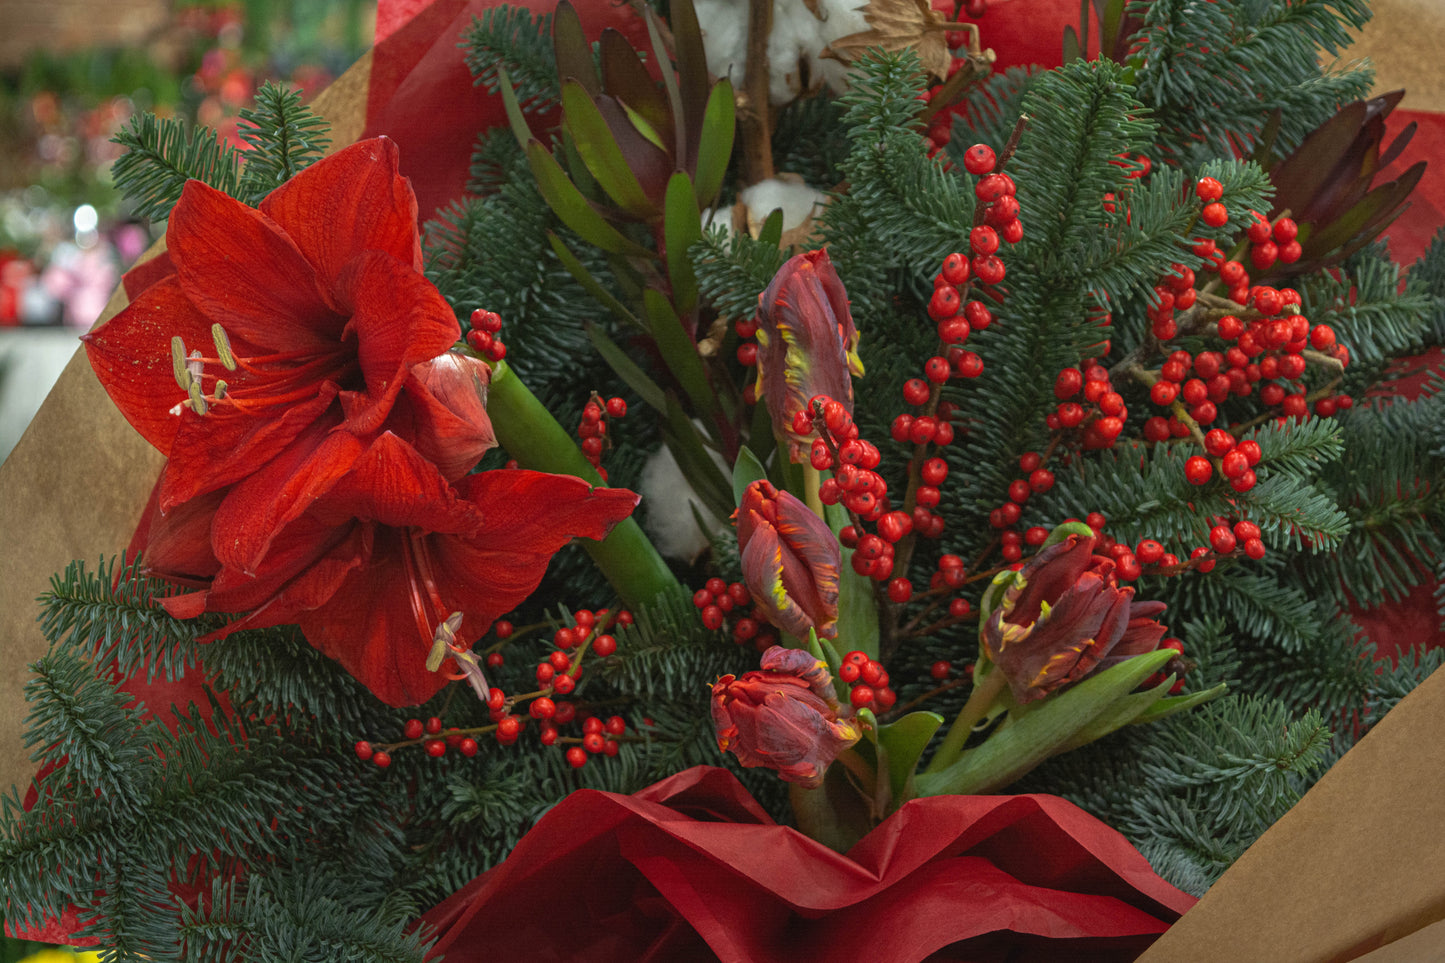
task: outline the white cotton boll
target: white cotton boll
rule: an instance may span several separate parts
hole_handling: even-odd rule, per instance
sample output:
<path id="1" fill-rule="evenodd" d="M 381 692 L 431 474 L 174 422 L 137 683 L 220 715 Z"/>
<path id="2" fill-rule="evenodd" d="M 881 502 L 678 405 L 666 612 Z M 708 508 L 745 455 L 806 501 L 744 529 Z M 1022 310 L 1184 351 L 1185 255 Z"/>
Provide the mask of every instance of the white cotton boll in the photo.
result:
<path id="1" fill-rule="evenodd" d="M 724 523 L 705 507 L 683 474 L 670 450 L 664 446 L 652 456 L 644 467 L 638 485 L 644 510 L 643 525 L 659 552 L 667 557 L 692 562 L 710 546 L 710 536 L 721 529 Z M 706 532 L 698 526 L 697 516 L 708 526 Z M 714 460 L 726 471 L 723 461 L 715 456 Z"/>
<path id="2" fill-rule="evenodd" d="M 783 231 L 787 231 L 800 226 L 818 209 L 826 203 L 826 194 L 803 183 L 773 178 L 758 182 L 739 192 L 739 200 L 747 206 L 749 224 L 761 224 L 773 210 L 781 208 L 783 212 Z"/>
<path id="3" fill-rule="evenodd" d="M 708 69 L 714 76 L 728 78 L 736 89 L 741 86 L 746 59 L 747 3 L 742 0 L 695 0 L 694 7 L 704 43 Z"/>
<path id="4" fill-rule="evenodd" d="M 846 88 L 846 65 L 820 55 L 833 40 L 869 29 L 863 13 L 867 0 L 814 0 L 816 16 L 805 0 L 774 0 L 773 28 L 769 37 L 770 101 L 775 107 L 788 103 L 805 93 L 804 74 L 811 88 L 822 82 L 838 93 Z M 727 76 L 736 89 L 741 86 L 745 72 L 748 5 L 742 0 L 695 0 L 695 7 L 704 42 L 709 70 L 718 77 Z"/>

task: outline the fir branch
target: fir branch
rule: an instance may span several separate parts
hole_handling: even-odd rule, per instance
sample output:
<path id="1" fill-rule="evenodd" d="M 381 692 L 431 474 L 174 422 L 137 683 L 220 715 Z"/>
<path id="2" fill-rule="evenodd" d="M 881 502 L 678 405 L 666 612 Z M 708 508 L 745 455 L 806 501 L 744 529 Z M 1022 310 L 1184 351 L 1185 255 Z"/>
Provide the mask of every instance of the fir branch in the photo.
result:
<path id="1" fill-rule="evenodd" d="M 1430 649 L 1416 648 L 1407 653 L 1401 653 L 1393 666 L 1380 666 L 1383 670 L 1376 676 L 1368 697 L 1364 722 L 1368 726 L 1372 726 L 1385 716 L 1402 699 L 1445 663 L 1445 649 L 1438 648 Z"/>
<path id="2" fill-rule="evenodd" d="M 269 193 L 321 157 L 330 145 L 329 124 L 301 101 L 301 90 L 266 81 L 257 92 L 253 105 L 241 110 L 238 133 L 251 149 L 244 154 L 245 166 L 235 197 L 254 206 Z"/>
<path id="3" fill-rule="evenodd" d="M 489 94 L 496 94 L 499 88 L 499 68 L 505 69 L 516 89 L 517 97 L 524 111 L 533 112 L 560 104 L 560 88 L 551 33 L 551 13 L 543 13 L 534 22 L 532 11 L 522 6 L 501 5 L 484 10 L 463 33 L 461 46 L 466 50 L 465 59 L 477 85 L 484 86 Z"/>
<path id="4" fill-rule="evenodd" d="M 994 73 L 970 89 L 953 124 L 952 138 L 947 149 L 955 164 L 963 166 L 963 152 L 976 143 L 988 144 L 997 154 L 1002 151 L 1023 111 L 1023 99 L 1040 74 L 1036 67 L 1013 67 L 1001 73 Z"/>
<path id="5" fill-rule="evenodd" d="M 51 577 L 51 590 L 39 597 L 41 630 L 52 643 L 77 646 L 99 665 L 114 662 L 116 672 L 125 679 L 145 669 L 147 682 L 160 676 L 173 681 L 196 664 L 199 651 L 198 637 L 220 624 L 213 618 L 182 620 L 171 617 L 158 603 L 175 589 L 167 583 L 147 576 L 141 559 L 123 565 L 114 559 L 100 562 L 94 573 L 88 572 L 84 562 L 72 562 L 61 575 Z"/>
<path id="6" fill-rule="evenodd" d="M 135 206 L 136 215 L 155 221 L 164 220 L 179 199 L 187 179 L 197 179 L 233 197 L 239 190 L 241 175 L 236 149 L 221 143 L 215 130 L 201 126 L 187 131 L 185 122 L 179 118 L 162 119 L 143 111 L 112 139 L 126 151 L 112 165 L 112 174 L 117 190 Z"/>
<path id="7" fill-rule="evenodd" d="M 26 747 L 38 747 L 32 759 L 65 767 L 65 774 L 94 788 L 123 812 L 137 806 L 140 793 L 138 775 L 150 766 L 150 741 L 158 735 L 156 722 L 142 720 L 138 710 L 126 708 L 133 698 L 98 676 L 95 668 L 68 646 L 53 649 L 31 667 L 36 675 L 25 686 L 26 701 L 31 708 L 26 720 Z"/>
<path id="8" fill-rule="evenodd" d="M 734 233 L 717 224 L 708 229 L 689 251 L 697 274 L 699 287 L 703 294 L 722 316 L 738 320 L 747 320 L 756 312 L 758 299 L 785 260 L 784 253 L 773 246 L 761 243 L 744 234 Z"/>

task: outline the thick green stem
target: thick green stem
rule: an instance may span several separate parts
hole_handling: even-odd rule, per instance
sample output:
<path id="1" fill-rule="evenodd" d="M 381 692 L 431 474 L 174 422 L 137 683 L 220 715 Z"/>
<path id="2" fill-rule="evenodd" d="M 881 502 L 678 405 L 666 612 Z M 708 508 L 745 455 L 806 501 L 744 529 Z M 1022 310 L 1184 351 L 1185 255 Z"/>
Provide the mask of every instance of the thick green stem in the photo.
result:
<path id="1" fill-rule="evenodd" d="M 955 720 L 925 771 L 938 773 L 956 761 L 974 727 L 985 715 L 988 709 L 1002 689 L 1005 681 L 1003 672 L 994 667 L 978 684 Z"/>
<path id="2" fill-rule="evenodd" d="M 575 475 L 597 486 L 605 483 L 580 451 L 574 440 L 504 362 L 495 364 L 486 405 L 499 442 L 521 467 L 554 473 Z M 579 541 L 627 606 L 642 606 L 669 595 L 683 599 L 687 593 L 635 520 L 630 518 L 618 524 L 604 541 Z"/>

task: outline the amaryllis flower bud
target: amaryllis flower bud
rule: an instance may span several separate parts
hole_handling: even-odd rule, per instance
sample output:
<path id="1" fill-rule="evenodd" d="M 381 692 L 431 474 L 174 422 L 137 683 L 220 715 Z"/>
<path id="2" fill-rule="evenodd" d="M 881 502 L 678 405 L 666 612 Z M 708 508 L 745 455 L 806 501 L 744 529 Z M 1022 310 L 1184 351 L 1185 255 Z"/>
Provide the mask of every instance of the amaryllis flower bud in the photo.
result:
<path id="1" fill-rule="evenodd" d="M 409 374 L 425 391 L 412 393 L 407 399 L 418 427 L 416 449 L 436 465 L 445 479 L 455 480 L 471 472 L 485 452 L 496 445 L 495 434 L 485 407 L 491 369 L 479 358 L 454 351 L 448 351 L 430 360 L 413 366 Z"/>
<path id="2" fill-rule="evenodd" d="M 1095 671 L 1156 648 L 1166 629 L 1153 618 L 1165 610 L 1162 602 L 1133 602 L 1134 588 L 1118 586 L 1114 561 L 1093 553 L 1097 538 L 1073 534 L 1027 561 L 981 629 L 981 640 L 990 658 L 1004 674 L 1019 704 L 1040 699 L 1063 685 L 1076 682 Z"/>
<path id="3" fill-rule="evenodd" d="M 757 395 L 766 401 L 776 435 L 789 438 L 792 461 L 803 461 L 807 438 L 793 431 L 793 417 L 817 394 L 839 400 L 852 415 L 853 399 L 851 376 L 863 376 L 864 369 L 856 350 L 859 336 L 851 316 L 847 294 L 824 249 L 798 254 L 786 262 L 760 297 L 757 319 L 758 363 Z"/>
<path id="4" fill-rule="evenodd" d="M 829 527 L 799 499 L 763 480 L 753 482 L 745 492 L 737 516 L 738 537 L 744 580 L 753 599 L 775 626 L 795 636 L 805 637 L 810 627 L 820 636 L 831 638 L 836 636 L 841 548 Z"/>
<path id="5" fill-rule="evenodd" d="M 774 646 L 762 656 L 762 671 L 751 671 L 738 678 L 730 674 L 720 677 L 712 688 L 711 708 L 720 748 L 733 752 L 743 766 L 774 768 L 783 780 L 815 789 L 821 782 L 828 766 L 843 751 L 858 741 L 862 733 L 854 721 L 838 717 L 839 705 L 833 694 L 832 679 L 825 666 L 806 652 Z"/>

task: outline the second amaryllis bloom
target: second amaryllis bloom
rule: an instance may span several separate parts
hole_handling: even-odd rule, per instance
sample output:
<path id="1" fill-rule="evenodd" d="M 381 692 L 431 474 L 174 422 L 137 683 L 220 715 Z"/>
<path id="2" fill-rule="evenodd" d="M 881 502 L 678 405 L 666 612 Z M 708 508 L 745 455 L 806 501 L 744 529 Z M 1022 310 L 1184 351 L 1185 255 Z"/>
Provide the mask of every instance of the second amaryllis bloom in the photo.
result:
<path id="1" fill-rule="evenodd" d="M 805 638 L 810 627 L 820 636 L 831 638 L 836 635 L 841 551 L 838 541 L 826 524 L 798 498 L 760 479 L 747 487 L 736 516 L 743 577 L 753 599 L 775 626 L 799 638 Z"/>
<path id="2" fill-rule="evenodd" d="M 745 673 L 740 679 L 730 674 L 720 677 L 712 688 L 711 709 L 720 749 L 733 752 L 744 767 L 766 767 L 776 770 L 782 779 L 813 789 L 820 785 L 828 767 L 838 755 L 858 741 L 862 733 L 855 721 L 840 717 L 831 677 L 823 663 L 804 651 L 775 646 L 763 653 L 760 670 Z"/>
<path id="3" fill-rule="evenodd" d="M 851 416 L 853 409 L 852 377 L 865 373 L 857 349 L 859 335 L 852 318 L 847 293 L 825 250 L 816 250 L 794 256 L 782 266 L 758 301 L 758 396 L 766 402 L 776 436 L 789 439 L 790 456 L 796 462 L 804 459 L 810 437 L 796 434 L 792 421 L 814 396 L 825 395 L 842 403 Z"/>
<path id="4" fill-rule="evenodd" d="M 1155 651 L 1166 631 L 1156 618 L 1166 607 L 1157 601 L 1134 602 L 1134 588 L 1119 586 L 1113 560 L 1093 553 L 1098 538 L 1073 534 L 1027 561 L 981 628 L 981 642 L 1020 704 L 1040 699 L 1057 689 L 1129 657 Z"/>

